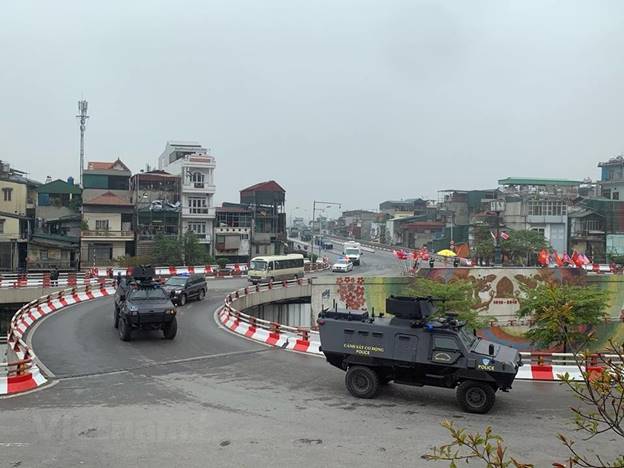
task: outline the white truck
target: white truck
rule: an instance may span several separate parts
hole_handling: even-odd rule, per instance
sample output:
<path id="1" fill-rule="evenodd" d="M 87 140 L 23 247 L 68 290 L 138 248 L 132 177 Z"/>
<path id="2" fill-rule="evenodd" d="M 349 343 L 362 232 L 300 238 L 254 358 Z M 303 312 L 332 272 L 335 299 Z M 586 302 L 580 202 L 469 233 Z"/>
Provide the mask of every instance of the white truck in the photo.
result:
<path id="1" fill-rule="evenodd" d="M 358 242 L 349 241 L 344 243 L 343 250 L 343 255 L 349 259 L 354 265 L 360 265 L 362 252 L 361 246 Z"/>

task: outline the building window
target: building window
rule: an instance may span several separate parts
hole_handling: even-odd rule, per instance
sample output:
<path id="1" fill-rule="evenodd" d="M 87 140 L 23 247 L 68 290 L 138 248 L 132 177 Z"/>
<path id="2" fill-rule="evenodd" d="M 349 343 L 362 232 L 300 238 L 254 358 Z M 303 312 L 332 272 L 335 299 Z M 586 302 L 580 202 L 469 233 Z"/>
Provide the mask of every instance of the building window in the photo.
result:
<path id="1" fill-rule="evenodd" d="M 39 252 L 39 256 L 40 260 L 45 261 L 46 261 L 49 259 L 48 254 L 48 250 L 46 249 L 40 249 Z"/>
<path id="2" fill-rule="evenodd" d="M 532 231 L 539 233 L 543 238 L 545 235 L 545 228 L 531 228 L 531 232 Z"/>
<path id="3" fill-rule="evenodd" d="M 189 212 L 192 214 L 204 214 L 208 212 L 206 198 L 189 198 L 188 202 L 189 206 Z"/>
<path id="4" fill-rule="evenodd" d="M 609 199 L 611 198 L 611 189 L 603 189 L 602 192 L 602 197 Z"/>
<path id="5" fill-rule="evenodd" d="M 12 193 L 13 189 L 11 188 L 4 188 L 2 189 L 3 193 L 4 201 L 11 201 L 12 199 Z"/>
<path id="6" fill-rule="evenodd" d="M 193 172 L 191 176 L 191 181 L 193 184 L 195 188 L 204 188 L 204 179 L 205 177 L 203 173 L 199 172 Z"/>
<path id="7" fill-rule="evenodd" d="M 206 224 L 202 222 L 191 222 L 189 223 L 188 224 L 188 230 L 193 232 L 198 238 L 205 238 L 206 234 Z"/>
<path id="8" fill-rule="evenodd" d="M 4 234 L 5 230 L 4 232 L 5 221 L 4 219 L 0 219 L 0 234 Z"/>
<path id="9" fill-rule="evenodd" d="M 96 220 L 96 230 L 99 231 L 108 231 L 109 229 L 109 220 Z"/>
<path id="10" fill-rule="evenodd" d="M 566 206 L 563 201 L 553 200 L 528 200 L 528 215 L 533 216 L 562 216 L 566 214 Z"/>
<path id="11" fill-rule="evenodd" d="M 619 200 L 619 192 L 612 192 L 612 199 L 615 200 Z"/>

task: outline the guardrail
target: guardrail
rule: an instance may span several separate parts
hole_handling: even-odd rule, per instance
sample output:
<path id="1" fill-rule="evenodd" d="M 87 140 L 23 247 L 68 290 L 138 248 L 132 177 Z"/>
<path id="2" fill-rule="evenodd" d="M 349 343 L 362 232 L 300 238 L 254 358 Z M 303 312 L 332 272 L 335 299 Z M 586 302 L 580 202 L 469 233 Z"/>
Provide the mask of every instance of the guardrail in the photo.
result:
<path id="1" fill-rule="evenodd" d="M 0 288 L 23 288 L 36 287 L 40 288 L 59 287 L 72 287 L 82 285 L 96 285 L 100 283 L 101 279 L 114 278 L 119 274 L 126 276 L 132 273 L 132 267 L 93 267 L 85 272 L 77 273 L 62 273 L 57 280 L 51 279 L 50 273 L 15 274 L 0 274 Z M 247 264 L 228 264 L 224 269 L 220 269 L 218 265 L 186 266 L 163 266 L 155 267 L 156 275 L 163 277 L 192 274 L 203 274 L 208 279 L 230 279 L 245 276 L 248 269 Z M 305 265 L 305 272 L 313 272 L 325 270 L 328 266 L 323 263 L 310 263 Z"/>
<path id="2" fill-rule="evenodd" d="M 42 318 L 70 305 L 109 295 L 115 293 L 111 282 L 101 277 L 97 286 L 87 285 L 78 286 L 41 297 L 28 303 L 19 309 L 12 318 L 9 325 L 9 331 L 6 339 L 7 343 L 7 353 L 16 355 L 17 360 L 0 363 L 0 394 L 14 393 L 32 389 L 44 384 L 47 380 L 41 373 L 36 363 L 37 359 L 34 350 L 26 343 L 26 336 L 28 331 L 33 324 Z"/>
<path id="3" fill-rule="evenodd" d="M 295 351 L 318 355 L 322 355 L 320 348 L 320 339 L 318 331 L 310 328 L 288 326 L 278 323 L 257 318 L 236 309 L 235 304 L 241 297 L 273 289 L 300 286 L 311 283 L 310 279 L 300 280 L 288 281 L 238 289 L 225 297 L 224 305 L 217 315 L 221 324 L 233 332 L 268 345 Z M 516 379 L 552 381 L 559 380 L 559 376 L 567 373 L 572 380 L 583 380 L 587 374 L 591 375 L 596 372 L 601 372 L 605 369 L 611 369 L 613 364 L 623 364 L 616 355 L 601 353 L 575 356 L 571 353 L 521 352 L 524 365 L 519 370 Z"/>
<path id="4" fill-rule="evenodd" d="M 219 321 L 230 330 L 253 340 L 261 342 L 271 346 L 281 347 L 295 351 L 321 355 L 320 348 L 320 339 L 317 331 L 304 327 L 293 327 L 257 318 L 236 310 L 232 305 L 239 297 L 270 290 L 311 284 L 311 279 L 307 278 L 275 283 L 271 282 L 239 289 L 226 296 L 223 307 L 219 313 Z"/>

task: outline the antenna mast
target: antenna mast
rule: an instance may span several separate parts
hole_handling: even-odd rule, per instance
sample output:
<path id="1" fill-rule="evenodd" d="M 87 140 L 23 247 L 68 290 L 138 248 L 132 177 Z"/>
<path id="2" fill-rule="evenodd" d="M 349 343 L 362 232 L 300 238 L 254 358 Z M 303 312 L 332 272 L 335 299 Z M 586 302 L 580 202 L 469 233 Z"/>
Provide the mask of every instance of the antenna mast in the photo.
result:
<path id="1" fill-rule="evenodd" d="M 80 125 L 80 186 L 83 187 L 83 181 L 84 159 L 84 135 L 86 127 L 86 121 L 89 117 L 87 114 L 88 102 L 85 100 L 79 100 L 78 103 L 79 115 L 75 116 L 79 119 Z"/>

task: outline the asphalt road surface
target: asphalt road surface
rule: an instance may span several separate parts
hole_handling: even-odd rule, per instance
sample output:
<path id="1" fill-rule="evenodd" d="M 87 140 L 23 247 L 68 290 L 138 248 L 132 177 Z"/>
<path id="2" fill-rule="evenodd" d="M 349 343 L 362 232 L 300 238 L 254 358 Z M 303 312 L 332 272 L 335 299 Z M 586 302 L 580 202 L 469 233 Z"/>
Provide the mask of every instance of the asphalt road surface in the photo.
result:
<path id="1" fill-rule="evenodd" d="M 554 436 L 571 422 L 570 407 L 575 401 L 563 387 L 551 383 L 517 382 L 511 392 L 499 394 L 493 412 L 484 416 L 464 414 L 457 407 L 453 391 L 429 388 L 414 388 L 390 384 L 376 400 L 358 400 L 349 395 L 344 386 L 344 374 L 319 358 L 266 347 L 227 333 L 216 324 L 213 314 L 225 293 L 236 285 L 235 281 L 210 283 L 209 298 L 180 308 L 178 337 L 168 342 L 155 332 L 138 334 L 131 343 L 120 342 L 112 325 L 112 299 L 102 299 L 67 309 L 46 319 L 34 332 L 33 343 L 39 357 L 60 380 L 52 387 L 17 397 L 0 399 L 0 467 L 61 466 L 148 466 L 152 467 L 225 466 L 447 466 L 423 461 L 420 457 L 432 446 L 449 440 L 439 423 L 447 418 L 475 430 L 490 425 L 505 437 L 516 457 L 543 467 L 567 455 Z M 591 445 L 604 454 L 621 452 L 615 441 L 604 437 Z"/>

